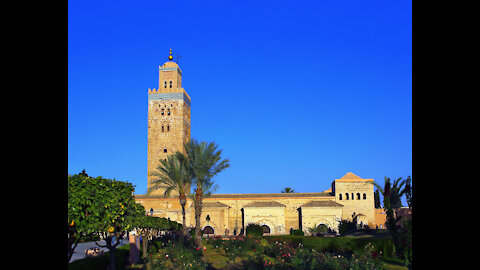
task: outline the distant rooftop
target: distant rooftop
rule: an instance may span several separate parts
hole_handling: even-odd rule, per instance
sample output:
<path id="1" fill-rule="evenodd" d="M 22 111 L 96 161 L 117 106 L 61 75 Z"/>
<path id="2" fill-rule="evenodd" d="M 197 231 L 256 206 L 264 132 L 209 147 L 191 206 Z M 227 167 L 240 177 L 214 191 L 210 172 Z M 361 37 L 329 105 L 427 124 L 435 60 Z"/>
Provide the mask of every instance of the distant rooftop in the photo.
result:
<path id="1" fill-rule="evenodd" d="M 316 192 L 314 193 L 261 193 L 239 194 L 212 194 L 209 198 L 221 199 L 222 198 L 259 198 L 280 197 L 294 198 L 297 197 L 329 197 L 334 195 L 329 192 Z M 135 199 L 164 199 L 165 197 L 161 195 L 154 195 L 150 196 L 146 195 L 135 195 Z"/>

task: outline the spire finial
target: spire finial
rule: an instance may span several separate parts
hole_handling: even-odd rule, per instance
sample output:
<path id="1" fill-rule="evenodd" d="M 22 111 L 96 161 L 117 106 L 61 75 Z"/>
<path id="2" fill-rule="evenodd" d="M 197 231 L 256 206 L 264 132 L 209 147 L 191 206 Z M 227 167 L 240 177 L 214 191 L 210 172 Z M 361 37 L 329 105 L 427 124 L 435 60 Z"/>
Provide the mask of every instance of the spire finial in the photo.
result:
<path id="1" fill-rule="evenodd" d="M 170 52 L 168 58 L 169 60 L 173 60 L 172 51 L 171 47 L 170 50 Z"/>

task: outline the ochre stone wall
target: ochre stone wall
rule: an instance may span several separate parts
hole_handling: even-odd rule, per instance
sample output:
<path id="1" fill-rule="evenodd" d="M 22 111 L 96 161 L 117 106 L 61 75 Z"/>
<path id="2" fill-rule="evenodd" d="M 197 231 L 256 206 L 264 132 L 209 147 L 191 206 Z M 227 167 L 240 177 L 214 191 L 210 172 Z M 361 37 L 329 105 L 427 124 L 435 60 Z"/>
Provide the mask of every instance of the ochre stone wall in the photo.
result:
<path id="1" fill-rule="evenodd" d="M 305 235 L 310 235 L 309 229 L 314 227 L 318 227 L 320 224 L 324 224 L 331 229 L 337 231 L 338 229 L 338 222 L 342 216 L 342 207 L 302 207 L 302 229 L 305 233 Z"/>
<path id="2" fill-rule="evenodd" d="M 341 218 L 351 220 L 354 212 L 356 215 L 360 214 L 357 219 L 358 223 L 368 224 L 371 227 L 375 227 L 374 191 L 373 179 L 363 179 L 350 173 L 340 179 L 335 179 L 334 183 L 335 195 L 335 201 L 338 203 L 343 205 L 343 214 Z"/>
<path id="3" fill-rule="evenodd" d="M 333 230 L 338 231 L 338 220 L 343 219 L 352 220 L 352 213 L 359 214 L 358 221 L 375 229 L 375 216 L 372 179 L 363 179 L 357 176 L 353 177 L 348 173 L 343 178 L 337 179 L 332 183 L 333 194 L 330 189 L 320 193 L 302 193 L 286 194 L 282 193 L 260 194 L 214 194 L 210 197 L 203 200 L 204 205 L 201 218 L 202 229 L 208 225 L 214 229 L 216 234 L 224 234 L 227 227 L 231 235 L 236 228 L 238 234 L 241 229 L 247 226 L 249 222 L 255 222 L 261 225 L 265 224 L 270 227 L 271 234 L 288 234 L 290 229 L 301 229 L 308 235 L 309 229 L 320 224 L 325 224 Z M 152 208 L 154 209 L 154 216 L 163 217 L 182 223 L 181 207 L 178 198 L 166 198 L 159 196 L 136 195 L 136 200 L 144 206 L 147 212 Z M 194 205 L 191 199 L 187 199 L 186 212 L 187 227 L 195 227 Z M 206 215 L 210 215 L 210 222 L 206 221 Z M 346 193 L 349 193 L 349 200 L 346 200 Z M 355 195 L 351 201 L 351 193 Z M 361 196 L 358 201 L 357 192 Z M 253 208 L 251 204 L 257 204 Z M 273 206 L 261 206 L 269 204 Z"/>

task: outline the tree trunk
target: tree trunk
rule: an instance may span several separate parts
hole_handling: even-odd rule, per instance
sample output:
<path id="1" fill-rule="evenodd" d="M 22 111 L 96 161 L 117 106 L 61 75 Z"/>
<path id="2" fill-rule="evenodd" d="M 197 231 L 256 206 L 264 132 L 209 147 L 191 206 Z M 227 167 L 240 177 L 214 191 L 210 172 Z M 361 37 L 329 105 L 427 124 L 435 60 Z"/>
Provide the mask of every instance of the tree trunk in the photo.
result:
<path id="1" fill-rule="evenodd" d="M 110 236 L 109 236 L 105 239 L 106 241 L 106 247 L 109 249 L 110 253 L 110 265 L 109 270 L 116 270 L 115 251 L 115 246 L 113 242 L 113 238 Z"/>
<path id="2" fill-rule="evenodd" d="M 196 225 L 195 230 L 195 242 L 198 247 L 200 247 L 202 243 L 201 238 L 201 227 L 200 223 L 202 207 L 202 189 L 197 187 L 196 193 L 195 206 L 195 221 Z"/>
<path id="3" fill-rule="evenodd" d="M 142 257 L 144 260 L 147 256 L 148 242 L 148 237 L 149 233 L 145 233 L 143 237 L 142 238 L 142 249 L 143 247 Z"/>
<path id="4" fill-rule="evenodd" d="M 184 194 L 180 194 L 179 198 L 181 206 L 182 206 L 182 227 L 183 225 L 182 232 L 183 236 L 187 235 L 186 234 L 186 228 L 187 230 L 186 221 L 186 215 L 185 211 L 186 199 L 186 195 Z"/>
<path id="5" fill-rule="evenodd" d="M 110 249 L 110 268 L 108 269 L 112 270 L 116 270 L 115 257 L 115 248 L 111 248 L 113 249 Z"/>
<path id="6" fill-rule="evenodd" d="M 185 208 L 185 204 L 180 205 L 182 206 L 182 224 L 183 228 L 182 230 L 184 237 L 186 234 L 187 227 L 186 224 L 186 217 Z"/>

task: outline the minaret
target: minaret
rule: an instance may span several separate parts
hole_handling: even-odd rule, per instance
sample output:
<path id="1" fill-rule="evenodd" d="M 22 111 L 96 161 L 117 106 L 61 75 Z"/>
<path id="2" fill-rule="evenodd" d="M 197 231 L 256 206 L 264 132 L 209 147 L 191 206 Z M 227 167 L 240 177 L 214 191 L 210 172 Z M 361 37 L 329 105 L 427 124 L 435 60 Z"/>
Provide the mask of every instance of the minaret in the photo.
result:
<path id="1" fill-rule="evenodd" d="M 182 89 L 182 72 L 177 63 L 173 62 L 172 50 L 170 48 L 169 60 L 159 67 L 159 84 L 158 89 L 148 89 L 148 153 L 147 160 L 148 164 L 147 168 L 148 172 L 148 189 L 151 185 L 151 180 L 155 178 L 149 175 L 161 164 L 159 160 L 164 160 L 169 155 L 173 154 L 177 151 L 184 152 L 184 143 L 190 140 L 190 123 L 191 99 L 183 87 Z M 159 189 L 151 193 L 151 195 L 164 195 L 164 189 Z M 170 197 L 178 196 L 178 193 L 172 192 Z"/>

